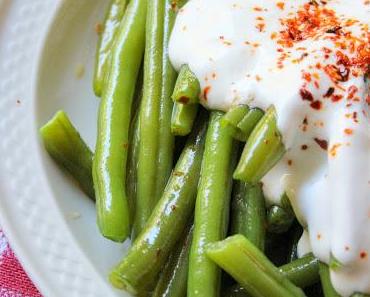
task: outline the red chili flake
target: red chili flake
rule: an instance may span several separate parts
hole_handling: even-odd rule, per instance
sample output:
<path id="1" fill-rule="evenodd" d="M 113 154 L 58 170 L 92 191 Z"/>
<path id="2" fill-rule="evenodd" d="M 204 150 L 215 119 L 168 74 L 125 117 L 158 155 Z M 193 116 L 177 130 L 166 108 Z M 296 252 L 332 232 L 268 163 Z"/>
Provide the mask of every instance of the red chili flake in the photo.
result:
<path id="1" fill-rule="evenodd" d="M 280 2 L 276 3 L 276 5 L 279 9 L 284 10 L 285 6 L 285 3 L 283 2 Z"/>
<path id="2" fill-rule="evenodd" d="M 333 94 L 331 98 L 331 101 L 335 103 L 336 102 L 338 102 L 343 99 L 343 95 L 338 95 L 340 94 L 335 95 Z"/>
<path id="3" fill-rule="evenodd" d="M 263 32 L 265 28 L 266 25 L 263 23 L 258 23 L 256 26 L 256 28 L 260 31 L 258 32 Z"/>
<path id="4" fill-rule="evenodd" d="M 334 87 L 330 87 L 324 95 L 325 98 L 331 97 L 334 93 L 335 92 L 335 88 Z"/>
<path id="5" fill-rule="evenodd" d="M 320 110 L 322 107 L 322 102 L 318 100 L 316 101 L 315 101 L 310 104 L 311 108 L 315 109 L 316 110 Z"/>
<path id="6" fill-rule="evenodd" d="M 362 259 L 366 259 L 368 255 L 369 254 L 365 251 L 361 251 L 360 254 L 360 258 Z"/>
<path id="7" fill-rule="evenodd" d="M 308 148 L 308 146 L 304 144 L 304 145 L 301 146 L 301 150 L 307 150 Z"/>
<path id="8" fill-rule="evenodd" d="M 354 122 L 358 123 L 358 119 L 357 116 L 358 118 L 358 113 L 357 112 L 353 112 L 353 118 Z"/>
<path id="9" fill-rule="evenodd" d="M 348 92 L 348 97 L 347 97 L 349 100 L 353 99 L 355 95 L 358 91 L 358 88 L 354 85 L 353 85 L 349 87 Z"/>
<path id="10" fill-rule="evenodd" d="M 308 125 L 308 120 L 306 116 L 305 118 L 304 118 L 302 123 L 305 125 Z"/>
<path id="11" fill-rule="evenodd" d="M 311 74 L 307 72 L 303 72 L 302 75 L 303 79 L 307 81 L 307 82 L 311 82 L 312 78 L 311 80 Z"/>
<path id="12" fill-rule="evenodd" d="M 276 38 L 277 37 L 277 33 L 275 32 L 273 32 L 270 36 L 270 37 L 272 40 Z"/>
<path id="13" fill-rule="evenodd" d="M 332 50 L 326 47 L 323 47 L 322 50 L 327 54 L 333 53 L 332 52 Z"/>
<path id="14" fill-rule="evenodd" d="M 171 9 L 175 11 L 176 11 L 177 7 L 177 1 L 171 1 Z"/>
<path id="15" fill-rule="evenodd" d="M 366 102 L 369 106 L 370 104 L 370 95 L 367 95 L 366 100 Z"/>
<path id="16" fill-rule="evenodd" d="M 314 138 L 314 140 L 320 147 L 321 148 L 326 151 L 328 150 L 328 144 L 327 140 L 320 139 L 318 138 Z"/>
<path id="17" fill-rule="evenodd" d="M 288 160 L 287 162 L 289 166 L 292 166 L 293 161 L 292 160 Z"/>
<path id="18" fill-rule="evenodd" d="M 344 82 L 348 81 L 349 76 L 350 72 L 349 68 L 341 66 L 341 67 L 331 64 L 324 66 L 324 70 L 325 72 L 333 82 L 337 83 L 340 82 Z"/>
<path id="19" fill-rule="evenodd" d="M 340 26 L 336 26 L 332 28 L 327 30 L 326 33 L 333 34 L 339 34 L 341 29 L 343 28 Z"/>
<path id="20" fill-rule="evenodd" d="M 206 102 L 208 99 L 208 95 L 211 89 L 211 86 L 206 86 L 203 91 L 203 97 Z"/>
<path id="21" fill-rule="evenodd" d="M 99 35 L 101 35 L 104 31 L 104 25 L 101 23 L 96 23 L 95 26 L 95 32 Z"/>
<path id="22" fill-rule="evenodd" d="M 316 82 L 315 80 L 314 85 L 318 90 L 320 87 L 319 82 L 317 81 Z"/>
<path id="23" fill-rule="evenodd" d="M 263 11 L 263 8 L 256 6 L 252 9 L 255 11 Z"/>
<path id="24" fill-rule="evenodd" d="M 311 92 L 304 88 L 301 88 L 300 91 L 300 95 L 302 99 L 302 100 L 312 102 L 314 101 L 314 98 Z"/>
<path id="25" fill-rule="evenodd" d="M 344 128 L 344 133 L 347 135 L 352 135 L 353 133 L 353 129 L 347 128 L 345 130 Z"/>
<path id="26" fill-rule="evenodd" d="M 338 144 L 335 144 L 330 148 L 329 153 L 332 157 L 335 157 L 337 154 L 337 149 L 341 147 L 343 145 L 340 143 L 336 143 Z"/>
<path id="27" fill-rule="evenodd" d="M 182 96 L 179 98 L 179 102 L 183 104 L 187 104 L 189 102 L 189 98 L 186 96 Z"/>

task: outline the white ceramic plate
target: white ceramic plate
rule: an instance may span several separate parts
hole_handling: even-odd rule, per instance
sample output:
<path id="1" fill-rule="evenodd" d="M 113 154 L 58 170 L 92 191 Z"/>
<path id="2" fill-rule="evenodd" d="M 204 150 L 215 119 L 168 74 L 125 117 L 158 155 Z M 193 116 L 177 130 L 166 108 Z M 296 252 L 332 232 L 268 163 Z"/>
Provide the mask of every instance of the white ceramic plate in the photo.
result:
<path id="1" fill-rule="evenodd" d="M 104 13 L 107 0 L 0 0 L 0 216 L 1 224 L 10 240 L 12 246 L 24 267 L 45 297 L 68 297 L 129 296 L 123 292 L 114 291 L 106 280 L 109 269 L 122 257 L 127 246 L 115 244 L 104 239 L 99 235 L 96 227 L 94 206 L 53 163 L 43 149 L 38 136 L 38 128 L 44 123 L 59 109 L 66 110 L 88 144 L 93 148 L 96 134 L 96 117 L 98 101 L 93 94 L 91 84 L 96 39 L 95 26 Z"/>

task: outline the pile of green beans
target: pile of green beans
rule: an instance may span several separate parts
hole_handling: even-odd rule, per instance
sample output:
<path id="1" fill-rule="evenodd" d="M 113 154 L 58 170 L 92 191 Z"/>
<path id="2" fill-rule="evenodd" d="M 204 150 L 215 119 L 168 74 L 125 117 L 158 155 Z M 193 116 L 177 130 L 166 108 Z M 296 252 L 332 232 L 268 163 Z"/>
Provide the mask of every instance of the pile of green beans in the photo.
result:
<path id="1" fill-rule="evenodd" d="M 280 204 L 266 206 L 261 179 L 279 160 L 286 151 L 277 125 L 275 108 L 271 107 L 265 111 L 246 105 L 233 106 L 227 113 L 200 108 L 201 84 L 188 65 L 183 65 L 177 74 L 169 59 L 168 44 L 177 13 L 186 0 L 112 0 L 107 11 L 97 47 L 93 86 L 96 96 L 101 97 L 98 118 L 95 154 L 87 146 L 65 112 L 60 111 L 40 129 L 40 135 L 49 154 L 77 183 L 85 194 L 96 201 L 97 223 L 103 236 L 119 243 L 131 237 L 132 244 L 127 253 L 111 272 L 108 278 L 114 287 L 126 290 L 136 296 L 171 297 L 233 297 L 298 297 L 309 296 L 311 286 L 321 284 L 323 293 L 316 293 L 315 297 L 339 297 L 331 284 L 328 266 L 310 254 L 297 258 L 297 244 L 303 230 L 296 219 L 287 195 L 283 195 Z M 234 278 L 222 277 L 222 269 Z M 175 144 L 183 138 L 184 148 Z M 353 297 L 366 297 L 357 292 Z M 278 254 L 273 244 L 280 246 Z M 179 158 L 175 153 L 181 150 Z"/>

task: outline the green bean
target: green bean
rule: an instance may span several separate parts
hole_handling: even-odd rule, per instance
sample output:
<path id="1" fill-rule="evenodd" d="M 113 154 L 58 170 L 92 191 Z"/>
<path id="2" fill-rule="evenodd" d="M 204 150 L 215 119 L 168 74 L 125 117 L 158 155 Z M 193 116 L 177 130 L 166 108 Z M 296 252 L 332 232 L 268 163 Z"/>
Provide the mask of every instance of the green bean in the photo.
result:
<path id="1" fill-rule="evenodd" d="M 145 40 L 145 34 L 146 0 L 130 0 L 124 20 L 117 34 L 116 43 L 112 57 L 109 79 L 107 82 L 100 106 L 98 120 L 98 134 L 96 144 L 96 152 L 93 164 L 93 175 L 97 205 L 98 224 L 101 232 L 107 238 L 120 242 L 126 239 L 130 231 L 129 207 L 125 188 L 129 130 L 131 115 L 131 108 L 136 82 L 140 67 L 144 50 Z"/>
<path id="2" fill-rule="evenodd" d="M 119 31 L 119 27 L 121 23 L 125 13 L 128 2 L 128 0 L 112 0 L 106 14 L 104 22 L 104 29 L 99 37 L 96 55 L 95 67 L 94 71 L 93 88 L 96 96 L 100 97 L 105 83 L 107 79 L 109 68 L 109 62 L 114 45 L 116 39 Z"/>
<path id="3" fill-rule="evenodd" d="M 275 205 L 272 205 L 268 211 L 267 216 L 267 228 L 269 232 L 274 233 L 283 233 L 287 232 L 292 225 L 295 219 L 294 215 L 287 211 L 283 208 L 279 206 Z"/>
<path id="4" fill-rule="evenodd" d="M 137 180 L 137 168 L 138 152 L 140 141 L 140 124 L 139 115 L 140 114 L 136 113 L 132 121 L 130 131 L 130 141 L 129 145 L 128 158 L 126 180 L 126 186 L 127 196 L 129 204 L 130 210 L 130 217 L 133 218 L 135 213 L 135 205 L 137 189 L 136 190 Z"/>
<path id="5" fill-rule="evenodd" d="M 197 196 L 195 212 L 195 222 L 193 240 L 191 248 L 189 264 L 188 297 L 203 296 L 218 296 L 220 284 L 220 271 L 218 267 L 206 257 L 205 250 L 205 244 L 222 239 L 226 235 L 227 227 L 230 195 L 232 183 L 232 171 L 234 167 L 234 156 L 236 155 L 234 142 L 226 128 L 221 126 L 222 112 L 212 112 L 206 140 L 205 149 L 202 165 L 202 172 Z"/>
<path id="6" fill-rule="evenodd" d="M 291 244 L 288 255 L 287 262 L 291 262 L 297 259 L 298 257 L 298 243 L 302 235 L 303 231 L 302 227 L 300 225 L 297 221 L 295 221 L 292 228 L 291 227 L 290 234 L 291 240 Z"/>
<path id="7" fill-rule="evenodd" d="M 144 227 L 159 197 L 154 197 L 156 192 L 157 164 L 159 141 L 159 119 L 161 92 L 162 76 L 163 29 L 164 20 L 165 0 L 153 0 L 148 2 L 148 7 L 146 27 L 146 48 L 144 60 L 144 73 L 143 94 L 142 103 L 140 107 L 140 141 L 138 157 L 137 186 L 137 191 L 135 215 L 133 227 L 133 239 L 137 236 Z"/>
<path id="8" fill-rule="evenodd" d="M 252 132 L 259 121 L 260 121 L 264 114 L 264 112 L 258 108 L 253 108 L 249 110 L 249 111 L 244 117 L 238 124 L 237 127 L 245 137 L 246 137 L 244 141 L 247 139 Z"/>
<path id="9" fill-rule="evenodd" d="M 185 297 L 186 295 L 187 281 L 188 273 L 189 255 L 192 238 L 193 230 L 193 224 L 185 233 L 185 239 L 178 244 L 171 256 L 164 269 L 153 293 L 152 297 Z"/>
<path id="10" fill-rule="evenodd" d="M 173 135 L 180 136 L 185 136 L 187 135 L 191 132 L 195 118 L 197 114 L 198 108 L 198 104 L 189 104 L 187 105 L 179 103 L 174 103 L 173 108 L 171 120 L 171 131 Z"/>
<path id="11" fill-rule="evenodd" d="M 264 198 L 260 184 L 251 185 L 240 181 L 235 183 L 234 194 L 232 202 L 232 216 L 231 221 L 232 227 L 231 229 L 233 234 L 241 234 L 245 236 L 257 247 L 262 251 L 264 250 L 265 240 L 265 219 L 266 215 Z"/>
<path id="12" fill-rule="evenodd" d="M 276 297 L 305 296 L 302 290 L 294 285 L 288 278 L 284 277 L 280 271 L 267 259 L 265 255 L 242 235 L 235 235 L 220 242 L 212 243 L 207 245 L 206 250 L 207 256 L 220 266 L 231 275 L 254 297 L 272 296 Z"/>
<path id="13" fill-rule="evenodd" d="M 322 263 L 320 263 L 319 266 L 319 272 L 321 280 L 321 282 L 324 294 L 325 297 L 340 297 L 340 296 L 335 290 L 332 285 L 330 278 L 330 273 L 329 268 L 326 264 Z"/>
<path id="14" fill-rule="evenodd" d="M 248 114 L 249 110 L 248 106 L 244 105 L 238 105 L 233 107 L 223 116 L 222 123 L 223 126 L 228 126 L 232 136 L 236 139 L 240 141 L 245 141 L 247 138 L 241 130 L 237 127 L 240 121 Z"/>
<path id="15" fill-rule="evenodd" d="M 92 176 L 92 162 L 93 154 L 89 148 L 82 139 L 80 135 L 69 119 L 67 115 L 64 111 L 58 111 L 51 120 L 40 129 L 40 133 L 45 147 L 47 151 L 57 164 L 66 170 L 77 182 L 86 195 L 95 200 Z"/>
<path id="16" fill-rule="evenodd" d="M 303 288 L 311 286 L 319 281 L 319 261 L 311 254 L 284 265 L 278 268 L 279 272 L 285 277 L 289 279 L 292 283 L 299 287 Z M 235 285 L 230 288 L 229 293 L 230 297 L 233 296 L 248 296 L 247 290 L 239 285 Z"/>
<path id="17" fill-rule="evenodd" d="M 369 294 L 357 293 L 353 293 L 355 294 L 351 295 L 351 297 L 369 297 L 370 295 Z"/>
<path id="18" fill-rule="evenodd" d="M 276 114 L 275 109 L 271 106 L 267 111 L 263 118 L 259 122 L 250 136 L 245 146 L 242 156 L 234 173 L 234 178 L 240 180 L 247 182 L 254 183 L 258 182 L 277 162 L 281 158 L 285 151 L 280 132 L 278 130 L 276 120 Z"/>
<path id="19" fill-rule="evenodd" d="M 302 288 L 310 286 L 318 282 L 319 280 L 319 261 L 311 254 L 307 255 L 282 266 L 280 266 L 279 271 L 297 286 Z"/>
<path id="20" fill-rule="evenodd" d="M 183 65 L 180 70 L 175 86 L 172 96 L 172 99 L 176 102 L 184 104 L 195 104 L 199 103 L 200 88 L 200 84 L 197 78 L 191 70 L 188 65 Z"/>
<path id="21" fill-rule="evenodd" d="M 206 125 L 205 121 L 198 123 L 197 127 L 190 137 L 171 176 L 162 196 L 151 215 L 148 222 L 143 230 L 136 239 L 123 260 L 114 269 L 111 273 L 110 278 L 111 283 L 116 287 L 121 289 L 125 289 L 134 294 L 144 291 L 150 291 L 160 271 L 168 258 L 169 254 L 180 239 L 182 233 L 192 214 L 194 207 L 204 148 Z"/>
<path id="22" fill-rule="evenodd" d="M 174 137 L 171 131 L 171 119 L 173 104 L 171 97 L 172 91 L 173 91 L 176 79 L 176 73 L 169 59 L 168 52 L 168 45 L 176 14 L 176 12 L 174 8 L 177 2 L 172 0 L 166 0 L 164 18 L 164 29 L 162 67 L 163 70 L 162 77 L 161 93 L 159 119 L 159 135 L 158 158 L 156 179 L 157 177 L 156 193 L 155 197 L 160 197 L 167 182 L 173 166 L 174 144 Z"/>
<path id="23" fill-rule="evenodd" d="M 222 295 L 224 297 L 248 297 L 250 296 L 244 288 L 237 284 L 235 284 L 227 289 Z"/>

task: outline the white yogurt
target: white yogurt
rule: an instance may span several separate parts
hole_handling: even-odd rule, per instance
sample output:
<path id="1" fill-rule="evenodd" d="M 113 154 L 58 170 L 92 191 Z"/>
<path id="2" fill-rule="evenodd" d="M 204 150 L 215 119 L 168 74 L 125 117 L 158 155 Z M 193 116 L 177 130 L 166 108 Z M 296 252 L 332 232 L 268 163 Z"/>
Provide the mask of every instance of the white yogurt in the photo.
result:
<path id="1" fill-rule="evenodd" d="M 357 291 L 370 293 L 370 167 L 369 85 L 364 79 L 366 65 L 369 61 L 369 27 L 370 5 L 368 0 L 332 0 L 326 1 L 288 0 L 191 0 L 179 12 L 171 38 L 169 52 L 172 63 L 178 69 L 184 64 L 188 64 L 199 80 L 203 91 L 202 104 L 211 109 L 228 110 L 232 105 L 243 104 L 265 108 L 274 105 L 277 111 L 278 123 L 287 151 L 284 157 L 263 179 L 265 196 L 270 203 L 278 203 L 282 194 L 286 191 L 302 224 L 307 227 L 309 241 L 301 246 L 310 246 L 317 257 L 328 263 L 332 255 L 343 264 L 343 268 L 330 272 L 334 286 L 345 297 Z M 316 24 L 308 30 L 304 15 Z"/>

